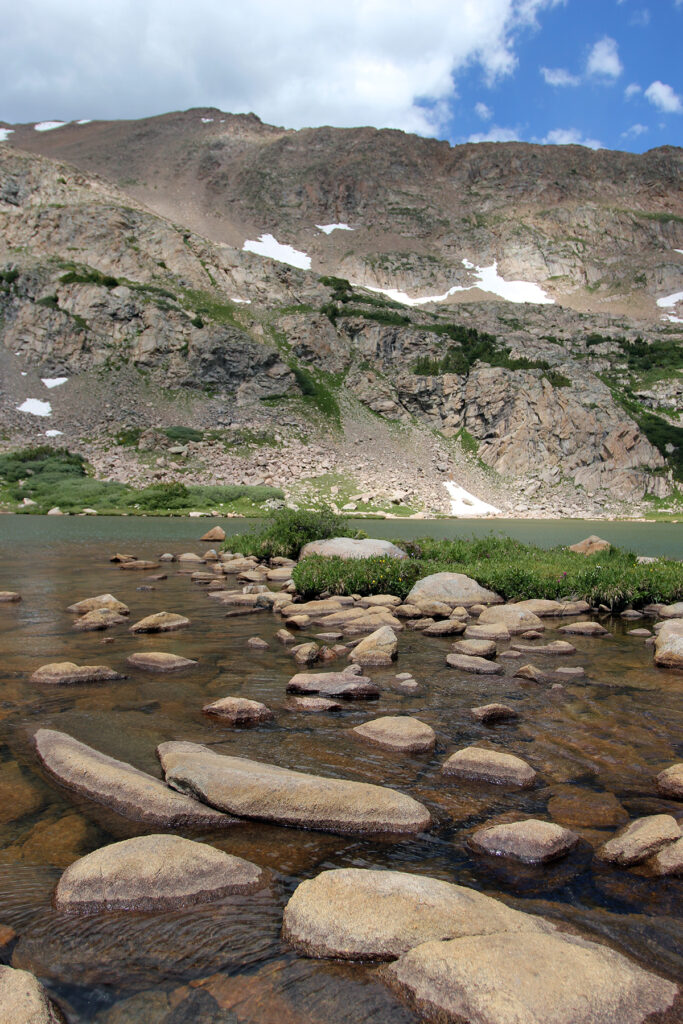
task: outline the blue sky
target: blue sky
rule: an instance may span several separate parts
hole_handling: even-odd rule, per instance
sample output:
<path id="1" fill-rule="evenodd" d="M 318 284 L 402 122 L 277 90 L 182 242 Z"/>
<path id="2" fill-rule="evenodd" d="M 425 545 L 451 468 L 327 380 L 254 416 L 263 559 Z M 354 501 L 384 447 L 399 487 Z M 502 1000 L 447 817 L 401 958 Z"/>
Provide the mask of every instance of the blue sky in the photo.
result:
<path id="1" fill-rule="evenodd" d="M 486 139 L 588 144 L 639 151 L 665 144 L 683 144 L 683 83 L 682 78 L 683 0 L 419 0 L 347 0 L 342 4 L 307 0 L 152 0 L 24 0 L 5 7 L 0 42 L 0 120 L 6 123 L 142 117 L 179 109 L 213 106 L 232 113 L 255 112 L 266 122 L 291 128 L 322 125 L 391 127 L 459 142 Z"/>

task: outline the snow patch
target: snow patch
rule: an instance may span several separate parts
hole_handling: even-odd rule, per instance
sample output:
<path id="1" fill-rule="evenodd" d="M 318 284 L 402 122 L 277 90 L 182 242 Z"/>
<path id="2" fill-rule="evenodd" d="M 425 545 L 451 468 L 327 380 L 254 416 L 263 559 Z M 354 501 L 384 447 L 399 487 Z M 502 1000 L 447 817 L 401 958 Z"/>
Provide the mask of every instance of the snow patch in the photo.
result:
<path id="1" fill-rule="evenodd" d="M 350 231 L 355 230 L 345 223 L 333 223 L 324 225 L 316 224 L 316 227 L 327 235 L 331 234 L 335 230 L 341 230 Z"/>
<path id="2" fill-rule="evenodd" d="M 311 258 L 304 252 L 298 251 L 289 245 L 278 242 L 272 234 L 262 234 L 258 240 L 246 240 L 243 245 L 243 251 L 251 252 L 304 270 L 309 270 L 311 266 Z"/>
<path id="3" fill-rule="evenodd" d="M 243 299 L 238 297 L 232 296 L 234 297 L 231 297 L 230 301 L 240 304 L 251 304 L 251 300 L 247 299 Z"/>
<path id="4" fill-rule="evenodd" d="M 463 488 L 451 481 L 443 482 L 451 498 L 451 515 L 462 517 L 471 517 L 500 514 L 501 510 L 485 502 L 468 492 Z"/>
<path id="5" fill-rule="evenodd" d="M 497 260 L 489 267 L 477 267 L 467 259 L 462 259 L 463 266 L 472 272 L 478 283 L 470 286 L 453 286 L 441 295 L 412 298 L 405 293 L 397 290 L 368 287 L 370 291 L 379 292 L 404 305 L 417 306 L 429 303 L 440 303 L 445 301 L 451 296 L 459 292 L 464 292 L 477 288 L 483 291 L 494 294 L 508 301 L 516 303 L 554 304 L 554 300 L 536 283 L 521 281 L 507 281 L 497 273 Z"/>
<path id="6" fill-rule="evenodd" d="M 24 412 L 39 416 L 50 416 L 52 411 L 50 402 L 40 400 L 31 398 L 27 398 L 21 405 L 16 407 L 18 411 Z"/>
<path id="7" fill-rule="evenodd" d="M 55 378 L 41 378 L 43 384 L 49 389 L 57 387 L 67 382 L 69 378 L 63 377 L 59 377 Z"/>
<path id="8" fill-rule="evenodd" d="M 53 437 L 62 436 L 63 432 L 55 429 L 45 431 L 45 437 Z"/>
<path id="9" fill-rule="evenodd" d="M 27 376 L 27 372 L 23 371 L 21 373 L 22 378 L 23 376 Z"/>
<path id="10" fill-rule="evenodd" d="M 662 321 L 673 323 L 683 323 L 683 318 L 670 314 L 666 314 L 661 317 Z"/>
<path id="11" fill-rule="evenodd" d="M 0 128 L 0 143 L 8 140 L 9 135 L 15 131 L 12 129 L 4 128 Z"/>
<path id="12" fill-rule="evenodd" d="M 78 125 L 83 125 L 87 124 L 92 123 L 92 119 L 81 119 L 76 121 L 77 126 Z M 62 432 L 58 432 L 56 433 L 60 433 Z"/>
<path id="13" fill-rule="evenodd" d="M 53 130 L 63 126 L 68 122 L 58 121 L 44 121 L 34 125 L 34 130 L 41 132 Z"/>
<path id="14" fill-rule="evenodd" d="M 683 302 L 683 291 L 660 298 L 657 301 L 657 306 L 661 308 L 672 308 L 680 302 Z"/>
<path id="15" fill-rule="evenodd" d="M 683 254 L 683 249 L 674 249 L 674 251 L 680 254 Z"/>
<path id="16" fill-rule="evenodd" d="M 214 119 L 212 118 L 208 118 L 202 117 L 201 119 L 201 123 L 206 124 L 213 123 Z"/>

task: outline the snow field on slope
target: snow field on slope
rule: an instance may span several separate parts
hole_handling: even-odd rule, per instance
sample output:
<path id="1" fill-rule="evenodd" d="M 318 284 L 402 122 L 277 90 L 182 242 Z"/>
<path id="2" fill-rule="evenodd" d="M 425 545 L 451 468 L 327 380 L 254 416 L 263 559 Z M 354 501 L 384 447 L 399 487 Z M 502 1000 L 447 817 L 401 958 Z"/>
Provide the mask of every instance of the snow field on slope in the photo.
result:
<path id="1" fill-rule="evenodd" d="M 311 259 L 306 253 L 296 250 L 292 246 L 278 242 L 272 234 L 262 234 L 258 240 L 246 240 L 243 245 L 243 251 L 249 252 L 305 270 L 311 270 Z"/>

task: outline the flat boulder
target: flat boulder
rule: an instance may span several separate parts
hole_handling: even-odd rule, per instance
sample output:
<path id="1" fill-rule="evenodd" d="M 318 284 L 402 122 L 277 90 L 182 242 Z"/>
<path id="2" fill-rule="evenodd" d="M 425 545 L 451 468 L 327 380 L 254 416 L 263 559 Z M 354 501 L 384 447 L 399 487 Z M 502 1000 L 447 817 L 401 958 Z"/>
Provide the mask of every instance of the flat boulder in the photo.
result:
<path id="1" fill-rule="evenodd" d="M 442 601 L 452 607 L 457 606 L 468 608 L 476 604 L 488 605 L 502 603 L 502 598 L 497 594 L 481 586 L 474 580 L 463 574 L 451 572 L 440 572 L 426 577 L 416 583 L 411 590 L 406 599 L 406 603 L 419 605 L 421 601 L 428 600 Z"/>
<path id="2" fill-rule="evenodd" d="M 553 933 L 555 926 L 541 918 L 512 909 L 499 901 L 467 887 L 403 871 L 344 868 L 324 871 L 312 879 L 301 882 L 290 898 L 283 915 L 283 938 L 301 954 L 317 958 L 388 961 L 429 940 L 474 935 Z"/>
<path id="3" fill-rule="evenodd" d="M 570 830 L 553 823 L 537 819 L 528 819 L 520 821 L 487 826 L 476 831 L 469 839 L 469 844 L 475 852 L 519 861 L 525 864 L 541 864 L 562 856 L 575 847 L 579 840 L 579 836 Z"/>
<path id="4" fill-rule="evenodd" d="M 645 1024 L 671 1009 L 672 1016 L 665 1018 L 673 1022 L 682 998 L 677 985 L 641 968 L 635 962 L 604 945 L 571 935 L 511 932 L 424 942 L 403 955 L 396 963 L 384 969 L 384 980 L 425 1019 L 445 1024 L 461 1024 L 465 1021 L 475 1024 Z"/>
<path id="5" fill-rule="evenodd" d="M 412 798 L 388 788 L 359 782 L 318 776 L 244 758 L 222 755 L 198 744 L 168 741 L 160 745 L 157 750 L 168 784 L 181 791 L 190 791 L 212 806 L 240 817 L 273 822 L 278 824 L 340 833 L 373 834 L 413 834 L 425 830 L 431 822 L 430 814 L 424 806 Z"/>
<path id="6" fill-rule="evenodd" d="M 568 656 L 576 653 L 576 647 L 567 641 L 558 640 L 544 645 L 538 645 L 528 644 L 521 641 L 513 642 L 511 646 L 513 650 L 524 653 L 538 654 L 548 656 Z"/>
<path id="7" fill-rule="evenodd" d="M 90 598 L 84 599 L 68 606 L 67 610 L 69 613 L 81 616 L 90 612 L 104 609 L 116 612 L 120 615 L 124 616 L 129 614 L 129 609 L 127 605 L 110 594 L 103 594 Z"/>
<path id="8" fill-rule="evenodd" d="M 532 612 L 517 605 L 504 604 L 487 608 L 481 612 L 478 621 L 479 625 L 503 623 L 511 635 L 521 634 L 531 629 L 541 631 L 545 629 L 542 620 Z"/>
<path id="9" fill-rule="evenodd" d="M 401 605 L 401 599 L 395 595 L 385 594 L 369 595 L 361 599 L 359 603 L 360 607 L 386 607 L 394 609 Z"/>
<path id="10" fill-rule="evenodd" d="M 657 814 L 637 819 L 598 849 L 596 855 L 599 859 L 624 867 L 628 867 L 641 862 L 656 853 L 663 847 L 681 838 L 681 830 L 673 815 Z"/>
<path id="11" fill-rule="evenodd" d="M 569 546 L 570 551 L 588 556 L 595 554 L 602 551 L 610 550 L 611 546 L 610 542 L 604 540 L 595 535 L 591 535 L 580 542 Z"/>
<path id="12" fill-rule="evenodd" d="M 155 569 L 159 567 L 159 562 L 157 561 L 133 559 L 126 561 L 121 561 L 119 564 L 119 570 L 135 570 L 142 571 Z"/>
<path id="13" fill-rule="evenodd" d="M 273 720 L 274 716 L 272 710 L 260 702 L 241 697 L 228 696 L 206 705 L 202 708 L 203 713 L 220 719 L 232 725 L 239 726 L 250 726 Z"/>
<path id="14" fill-rule="evenodd" d="M 388 557 L 396 559 L 404 559 L 408 557 L 405 551 L 389 541 L 371 538 L 357 539 L 339 537 L 310 542 L 303 546 L 300 552 L 299 560 L 312 555 L 318 555 L 326 557 L 339 557 L 343 559 L 352 559 L 374 557 Z"/>
<path id="15" fill-rule="evenodd" d="M 362 666 L 389 666 L 398 656 L 398 641 L 396 635 L 390 626 L 382 626 L 362 640 L 356 646 L 349 655 L 349 660 Z"/>
<path id="16" fill-rule="evenodd" d="M 67 734 L 55 730 L 41 729 L 35 733 L 34 742 L 38 758 L 48 773 L 65 787 L 99 804 L 106 806 L 125 818 L 156 827 L 173 828 L 187 827 L 222 828 L 233 823 L 233 819 L 189 797 L 176 792 L 160 780 L 126 763 L 106 755 L 76 740 Z"/>
<path id="17" fill-rule="evenodd" d="M 473 717 L 477 720 L 485 724 L 489 724 L 501 721 L 514 719 L 519 717 L 519 713 L 508 705 L 501 703 L 491 703 L 486 705 L 475 707 L 470 709 Z"/>
<path id="18" fill-rule="evenodd" d="M 155 834 L 128 839 L 100 848 L 73 863 L 63 873 L 55 889 L 53 900 L 56 910 L 85 913 L 120 910 L 161 911 L 217 899 L 228 894 L 251 892 L 263 883 L 263 872 L 259 867 L 239 857 L 232 856 L 211 846 L 174 835 Z"/>
<path id="19" fill-rule="evenodd" d="M 173 631 L 190 625 L 190 620 L 184 616 L 174 613 L 163 611 L 148 616 L 138 621 L 129 628 L 130 631 L 136 633 L 151 633 Z"/>
<path id="20" fill-rule="evenodd" d="M 659 794 L 665 797 L 679 800 L 683 800 L 683 762 L 673 765 L 659 773 L 656 777 L 656 787 Z"/>
<path id="21" fill-rule="evenodd" d="M 435 748 L 436 736 L 432 728 L 419 720 L 408 716 L 385 716 L 364 723 L 355 727 L 351 730 L 356 736 L 389 750 L 408 753 L 415 753 L 427 751 Z"/>
<path id="22" fill-rule="evenodd" d="M 127 659 L 127 663 L 133 667 L 148 671 L 161 673 L 178 671 L 191 668 L 197 665 L 197 661 L 166 652 L 145 652 L 132 653 Z"/>
<path id="23" fill-rule="evenodd" d="M 591 637 L 603 637 L 609 635 L 609 631 L 596 621 L 580 621 L 559 627 L 559 632 L 572 635 L 579 635 Z"/>
<path id="24" fill-rule="evenodd" d="M 117 612 L 106 608 L 102 608 L 88 612 L 77 618 L 74 623 L 74 629 L 79 632 L 100 631 L 125 623 L 127 621 L 125 617 Z"/>
<path id="25" fill-rule="evenodd" d="M 287 582 L 291 579 L 292 571 L 291 567 L 276 567 L 278 568 L 273 568 L 267 571 L 266 578 L 268 581 L 276 583 L 282 583 Z"/>
<path id="26" fill-rule="evenodd" d="M 32 674 L 30 681 L 34 683 L 54 685 L 86 684 L 116 681 L 127 677 L 104 665 L 80 666 L 71 662 L 49 663 L 41 667 Z"/>
<path id="27" fill-rule="evenodd" d="M 532 787 L 536 778 L 536 773 L 527 762 L 517 756 L 491 749 L 471 746 L 457 751 L 448 758 L 442 768 L 442 773 L 447 776 L 454 776 L 474 781 L 525 788 Z"/>
<path id="28" fill-rule="evenodd" d="M 312 713 L 316 713 L 340 710 L 342 709 L 342 704 L 326 697 L 306 696 L 294 696 L 289 701 L 288 706 L 290 710 Z"/>
<path id="29" fill-rule="evenodd" d="M 51 1001 L 46 991 L 35 976 L 27 971 L 15 969 L 0 964 L 0 1024 L 64 1024 L 65 1018 Z"/>
<path id="30" fill-rule="evenodd" d="M 453 652 L 459 654 L 474 657 L 491 658 L 495 657 L 497 648 L 495 641 L 484 639 L 467 639 L 458 641 L 453 644 Z"/>
<path id="31" fill-rule="evenodd" d="M 455 652 L 447 654 L 446 662 L 449 667 L 466 672 L 489 675 L 500 674 L 504 672 L 503 666 L 483 657 L 465 655 Z"/>
<path id="32" fill-rule="evenodd" d="M 502 622 L 483 624 L 476 623 L 467 625 L 464 634 L 465 638 L 475 640 L 506 641 L 510 639 L 510 634 L 506 625 Z"/>
<path id="33" fill-rule="evenodd" d="M 665 622 L 657 633 L 654 646 L 654 663 L 660 667 L 683 670 L 683 619 L 672 619 Z"/>
<path id="34" fill-rule="evenodd" d="M 531 599 L 515 603 L 515 607 L 527 610 L 540 618 L 549 617 L 557 617 L 584 614 L 590 610 L 590 605 L 584 601 L 559 601 L 544 599 Z"/>
<path id="35" fill-rule="evenodd" d="M 440 621 L 437 621 L 427 626 L 423 631 L 423 636 L 440 637 L 446 637 L 464 634 L 466 627 L 466 623 L 456 619 L 448 618 Z"/>
<path id="36" fill-rule="evenodd" d="M 367 697 L 374 697 L 379 696 L 379 687 L 367 677 L 353 673 L 347 669 L 342 672 L 324 672 L 298 673 L 292 677 L 287 685 L 287 693 L 310 694 L 317 694 L 325 696 L 341 696 L 346 698 Z"/>

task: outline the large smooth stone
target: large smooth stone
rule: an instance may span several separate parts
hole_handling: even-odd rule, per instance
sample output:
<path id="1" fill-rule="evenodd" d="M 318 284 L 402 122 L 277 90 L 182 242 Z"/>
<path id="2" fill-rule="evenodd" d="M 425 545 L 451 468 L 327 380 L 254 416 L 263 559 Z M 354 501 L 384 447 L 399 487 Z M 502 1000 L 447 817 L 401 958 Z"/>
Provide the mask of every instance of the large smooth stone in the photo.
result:
<path id="1" fill-rule="evenodd" d="M 579 622 L 569 624 L 559 627 L 559 632 L 572 635 L 579 635 L 591 637 L 601 637 L 609 635 L 609 631 L 597 622 L 591 621 L 577 621 Z"/>
<path id="2" fill-rule="evenodd" d="M 423 631 L 423 636 L 440 637 L 459 635 L 465 632 L 466 626 L 465 622 L 449 618 L 444 620 L 435 622 L 427 626 Z"/>
<path id="3" fill-rule="evenodd" d="M 64 1018 L 49 999 L 46 991 L 34 975 L 26 971 L 0 965 L 0 1024 L 64 1024 Z"/>
<path id="4" fill-rule="evenodd" d="M 125 676 L 106 666 L 101 665 L 89 666 L 82 666 L 69 662 L 47 664 L 35 671 L 31 677 L 30 681 L 36 683 L 55 685 L 99 683 L 124 679 Z"/>
<path id="5" fill-rule="evenodd" d="M 352 559 L 373 557 L 377 556 L 404 559 L 408 557 L 406 552 L 389 541 L 369 538 L 363 539 L 355 539 L 339 537 L 315 541 L 308 543 L 302 547 L 299 557 L 301 559 L 311 555 L 318 555 L 326 557 L 339 557 L 343 559 Z"/>
<path id="6" fill-rule="evenodd" d="M 108 756 L 59 731 L 40 728 L 35 735 L 34 740 L 38 757 L 47 771 L 66 787 L 96 802 L 110 808 L 124 817 L 154 826 L 170 828 L 183 827 L 222 828 L 232 823 L 230 818 L 203 804 L 168 787 L 164 782 L 123 762 Z"/>
<path id="7" fill-rule="evenodd" d="M 21 595 L 17 592 L 7 591 L 0 591 L 0 604 L 5 603 L 16 603 L 21 601 L 22 599 Z"/>
<path id="8" fill-rule="evenodd" d="M 435 746 L 436 736 L 432 728 L 419 720 L 408 716 L 384 716 L 354 727 L 351 731 L 356 735 L 380 746 L 391 750 L 409 753 L 415 753 L 430 750 Z"/>
<path id="9" fill-rule="evenodd" d="M 260 702 L 241 697 L 227 696 L 207 705 L 202 708 L 203 713 L 220 719 L 230 724 L 238 726 L 246 726 L 272 720 L 274 716 L 272 710 Z"/>
<path id="10" fill-rule="evenodd" d="M 464 574 L 451 572 L 441 572 L 427 576 L 417 582 L 406 597 L 406 603 L 419 605 L 423 601 L 440 601 L 452 607 L 458 605 L 466 608 L 476 604 L 488 605 L 495 603 L 502 603 L 502 598 L 497 594 L 481 586 L 474 580 Z"/>
<path id="11" fill-rule="evenodd" d="M 210 846 L 177 836 L 156 834 L 125 840 L 99 849 L 80 859 L 66 869 L 57 885 L 53 899 L 57 910 L 85 912 L 113 910 L 162 910 L 216 899 L 228 894 L 249 892 L 259 886 L 263 878 L 263 871 L 251 862 L 227 854 Z"/>
<path id="12" fill-rule="evenodd" d="M 665 622 L 658 632 L 655 640 L 654 659 L 656 665 L 667 668 L 683 669 L 683 619 L 672 619 Z"/>
<path id="13" fill-rule="evenodd" d="M 486 639 L 467 639 L 458 641 L 453 644 L 453 653 L 475 657 L 492 658 L 496 656 L 496 642 Z"/>
<path id="14" fill-rule="evenodd" d="M 600 859 L 625 867 L 637 864 L 656 853 L 663 847 L 681 838 L 681 830 L 673 815 L 658 814 L 644 817 L 632 822 L 616 836 L 603 845 L 595 855 Z"/>
<path id="15" fill-rule="evenodd" d="M 221 542 L 225 540 L 226 536 L 225 532 L 220 526 L 215 526 L 205 533 L 199 540 L 203 542 Z"/>
<path id="16" fill-rule="evenodd" d="M 475 781 L 526 788 L 532 786 L 537 774 L 523 759 L 507 753 L 478 747 L 466 747 L 449 756 L 442 769 L 443 774 L 455 776 Z"/>
<path id="17" fill-rule="evenodd" d="M 500 703 L 491 703 L 486 705 L 475 707 L 470 709 L 473 717 L 477 720 L 487 724 L 499 721 L 514 719 L 518 717 L 520 713 L 507 705 Z"/>
<path id="18" fill-rule="evenodd" d="M 362 666 L 388 666 L 396 659 L 398 652 L 398 640 L 390 626 L 383 626 L 360 641 L 349 655 L 349 660 Z"/>
<path id="19" fill-rule="evenodd" d="M 158 751 L 167 782 L 180 791 L 190 791 L 214 807 L 242 817 L 341 833 L 382 834 L 411 834 L 425 830 L 431 822 L 428 810 L 415 800 L 388 788 L 352 781 L 316 776 L 244 758 L 220 755 L 201 745 L 191 743 L 169 742 L 160 744 Z"/>
<path id="20" fill-rule="evenodd" d="M 683 600 L 669 605 L 660 605 L 658 611 L 659 616 L 664 619 L 674 619 L 679 618 L 683 619 Z"/>
<path id="21" fill-rule="evenodd" d="M 495 622 L 497 623 L 481 624 L 476 623 L 467 625 L 464 634 L 465 639 L 495 641 L 506 641 L 510 639 L 510 634 L 507 628 L 503 622 Z"/>
<path id="22" fill-rule="evenodd" d="M 335 630 L 339 629 L 350 635 L 355 635 L 373 632 L 384 626 L 390 626 L 394 631 L 403 629 L 403 624 L 385 607 L 374 607 L 367 609 L 356 607 L 344 608 L 320 615 L 315 615 L 315 622 L 326 630 Z M 299 615 L 288 617 L 287 624 L 288 625 Z"/>
<path id="23" fill-rule="evenodd" d="M 136 668 L 148 671 L 162 673 L 190 668 L 197 665 L 197 661 L 166 652 L 135 652 L 127 658 L 128 664 Z"/>
<path id="24" fill-rule="evenodd" d="M 446 660 L 449 667 L 463 671 L 477 674 L 494 675 L 498 675 L 503 674 L 504 670 L 503 666 L 483 657 L 471 656 L 461 654 L 454 652 L 447 655 Z"/>
<path id="25" fill-rule="evenodd" d="M 588 556 L 604 550 L 609 550 L 611 546 L 610 542 L 604 540 L 595 535 L 591 535 L 582 541 L 568 547 L 570 551 L 583 554 Z"/>
<path id="26" fill-rule="evenodd" d="M 540 618 L 547 617 L 556 617 L 583 614 L 589 611 L 590 605 L 584 601 L 568 601 L 562 602 L 545 599 L 531 599 L 515 603 L 515 607 L 521 608 L 533 613 Z"/>
<path id="27" fill-rule="evenodd" d="M 385 979 L 416 1008 L 421 1018 L 445 1024 L 627 1024 L 644 1024 L 656 1013 L 680 1005 L 680 992 L 676 985 L 648 971 L 606 946 L 571 935 L 521 933 L 474 936 L 422 943 L 385 970 Z"/>
<path id="28" fill-rule="evenodd" d="M 122 624 L 126 622 L 126 618 L 115 611 L 104 608 L 91 611 L 84 614 L 77 619 L 74 624 L 74 630 L 81 632 L 104 630 L 113 626 Z"/>
<path id="29" fill-rule="evenodd" d="M 287 685 L 287 693 L 318 694 L 326 696 L 341 696 L 349 698 L 377 697 L 380 691 L 379 687 L 367 677 L 353 674 L 349 671 L 317 673 L 305 672 L 295 674 Z"/>
<path id="30" fill-rule="evenodd" d="M 91 598 L 85 599 L 68 606 L 67 611 L 72 614 L 79 615 L 84 615 L 90 612 L 104 609 L 115 612 L 123 616 L 130 614 L 128 606 L 110 594 L 103 594 Z"/>
<path id="31" fill-rule="evenodd" d="M 656 783 L 657 791 L 663 796 L 675 799 L 683 799 L 683 762 L 673 765 L 659 773 L 656 777 Z"/>
<path id="32" fill-rule="evenodd" d="M 136 633 L 148 633 L 172 631 L 188 626 L 191 623 L 189 619 L 181 615 L 164 611 L 147 616 L 129 627 L 130 631 Z"/>
<path id="33" fill-rule="evenodd" d="M 558 825 L 538 819 L 528 819 L 521 821 L 489 826 L 478 830 L 470 837 L 469 844 L 475 851 L 495 856 L 514 859 L 526 864 L 541 864 L 565 854 L 577 844 L 579 836 L 575 833 Z"/>
<path id="34" fill-rule="evenodd" d="M 509 605 L 505 604 L 486 608 L 479 616 L 478 623 L 482 625 L 503 623 L 511 635 L 520 634 L 530 630 L 544 630 L 545 626 L 541 619 L 532 612 L 517 605 Z"/>
<path id="35" fill-rule="evenodd" d="M 576 653 L 576 647 L 567 641 L 558 640 L 546 645 L 539 645 L 527 644 L 521 641 L 513 642 L 511 646 L 513 650 L 523 653 L 529 653 L 550 656 L 568 656 Z"/>
<path id="36" fill-rule="evenodd" d="M 283 918 L 283 938 L 303 954 L 315 957 L 388 961 L 431 939 L 503 933 L 550 933 L 556 927 L 542 918 L 511 909 L 495 899 L 463 886 L 407 872 L 346 868 L 325 871 L 299 885 L 286 906 Z"/>

